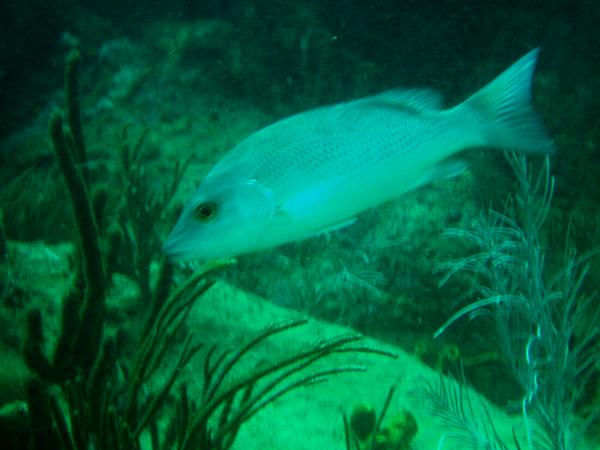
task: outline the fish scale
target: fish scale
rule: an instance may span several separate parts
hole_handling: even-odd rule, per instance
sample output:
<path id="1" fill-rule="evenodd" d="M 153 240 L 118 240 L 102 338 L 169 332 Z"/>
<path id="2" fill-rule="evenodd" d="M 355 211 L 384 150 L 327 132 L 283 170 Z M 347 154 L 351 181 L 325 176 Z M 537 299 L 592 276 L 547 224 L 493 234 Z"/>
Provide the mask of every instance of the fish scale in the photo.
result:
<path id="1" fill-rule="evenodd" d="M 348 176 L 382 162 L 393 163 L 392 158 L 401 159 L 403 154 L 397 149 L 405 149 L 404 154 L 416 149 L 415 142 L 417 137 L 408 132 L 403 132 L 400 123 L 391 124 L 398 130 L 397 135 L 379 135 L 376 139 L 366 138 L 370 130 L 362 124 L 357 123 L 360 131 L 352 130 L 338 130 L 325 136 L 310 125 L 314 121 L 313 112 L 308 112 L 304 121 L 304 115 L 295 117 L 295 123 L 289 123 L 290 127 L 281 128 L 282 136 L 279 129 L 269 130 L 247 143 L 248 147 L 241 145 L 235 158 L 243 158 L 244 154 L 255 153 L 246 166 L 249 172 L 271 189 L 278 189 L 283 187 L 280 183 L 292 184 L 296 190 L 301 189 L 303 184 L 309 185 L 338 176 Z M 311 133 L 319 134 L 317 138 L 302 138 Z M 288 133 L 287 129 L 293 129 L 293 133 Z M 398 122 L 410 120 L 407 116 L 404 120 Z M 376 135 L 379 130 L 372 130 Z M 258 149 L 253 153 L 252 148 Z M 326 114 L 327 110 L 320 112 Z"/>

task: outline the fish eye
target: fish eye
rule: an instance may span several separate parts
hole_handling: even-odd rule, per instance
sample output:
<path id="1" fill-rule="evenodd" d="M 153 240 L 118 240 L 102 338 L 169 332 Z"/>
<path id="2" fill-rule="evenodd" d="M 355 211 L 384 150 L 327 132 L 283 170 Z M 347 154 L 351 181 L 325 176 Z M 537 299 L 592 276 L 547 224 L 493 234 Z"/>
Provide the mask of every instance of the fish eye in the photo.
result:
<path id="1" fill-rule="evenodd" d="M 217 210 L 217 206 L 214 202 L 205 202 L 201 203 L 194 208 L 194 216 L 198 219 L 203 222 L 207 222 L 214 218 L 216 214 Z"/>

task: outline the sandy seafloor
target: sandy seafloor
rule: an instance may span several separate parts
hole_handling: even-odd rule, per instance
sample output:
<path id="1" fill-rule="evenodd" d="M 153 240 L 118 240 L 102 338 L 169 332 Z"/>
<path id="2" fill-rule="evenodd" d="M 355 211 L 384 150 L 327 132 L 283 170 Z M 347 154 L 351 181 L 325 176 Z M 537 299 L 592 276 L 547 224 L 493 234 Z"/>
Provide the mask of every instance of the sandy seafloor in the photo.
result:
<path id="1" fill-rule="evenodd" d="M 445 445 L 439 446 L 440 437 L 452 431 L 433 417 L 413 391 L 423 382 L 438 383 L 441 375 L 411 355 L 396 347 L 373 339 L 365 338 L 367 344 L 396 353 L 397 360 L 375 355 L 340 355 L 328 360 L 325 365 L 360 365 L 369 369 L 366 373 L 339 375 L 324 383 L 320 383 L 292 392 L 261 412 L 242 428 L 234 448 L 249 450 L 283 449 L 292 450 L 343 449 L 344 445 L 342 413 L 350 414 L 352 407 L 361 403 L 370 403 L 379 411 L 391 385 L 396 383 L 397 389 L 387 415 L 388 420 L 404 409 L 413 413 L 418 423 L 419 431 L 413 443 L 414 449 L 467 449 L 465 442 L 447 441 Z M 264 327 L 271 323 L 302 317 L 298 314 L 236 289 L 223 283 L 217 283 L 197 304 L 187 323 L 200 340 L 215 340 L 223 345 L 247 342 Z M 303 349 L 320 340 L 355 332 L 350 329 L 311 319 L 309 324 L 271 339 L 257 348 L 251 357 L 258 361 L 265 360 L 288 354 L 291 349 Z M 475 409 L 483 414 L 481 406 L 488 409 L 500 435 L 507 443 L 512 443 L 512 426 L 522 438 L 520 421 L 508 416 L 475 392 L 468 391 Z M 201 372 L 201 360 L 197 359 L 188 370 L 186 377 L 193 385 L 195 371 Z M 447 383 L 456 383 L 448 378 Z"/>
<path id="2" fill-rule="evenodd" d="M 367 368 L 367 372 L 336 375 L 327 381 L 295 390 L 264 409 L 242 426 L 233 448 L 240 450 L 293 450 L 344 449 L 343 413 L 350 415 L 353 407 L 363 403 L 371 404 L 379 412 L 391 385 L 396 385 L 396 391 L 386 416 L 388 421 L 405 409 L 416 417 L 418 432 L 410 447 L 415 450 L 470 448 L 464 440 L 448 439 L 455 430 L 433 417 L 423 401 L 413 392 L 424 383 L 440 383 L 440 374 L 410 354 L 393 345 L 366 337 L 361 342 L 370 346 L 395 353 L 396 359 L 378 355 L 345 353 L 328 358 L 313 369 L 346 366 L 359 366 Z M 216 342 L 219 349 L 234 349 L 251 340 L 268 325 L 306 317 L 219 281 L 203 296 L 198 299 L 187 320 L 187 328 L 193 332 L 195 342 L 205 342 L 207 348 Z M 25 274 L 19 281 L 27 284 L 45 311 L 45 334 L 51 338 L 55 333 L 60 305 L 58 301 L 69 285 L 68 259 L 73 247 L 69 245 L 47 246 L 41 243 L 27 244 L 11 243 L 9 251 L 16 267 L 23 266 L 35 268 Z M 308 324 L 269 338 L 243 357 L 233 373 L 234 377 L 254 368 L 307 348 L 324 339 L 356 333 L 353 329 L 309 318 Z M 487 408 L 500 437 L 512 446 L 512 430 L 513 426 L 521 443 L 526 441 L 521 418 L 510 417 L 472 389 L 464 388 L 464 398 L 469 397 L 474 410 L 474 417 L 483 418 Z M 108 297 L 108 314 L 134 326 L 127 318 L 133 309 L 142 307 L 135 299 L 136 287 L 129 281 L 118 275 Z M 203 352 L 195 357 L 182 375 L 181 381 L 187 383 L 190 399 L 202 388 Z M 169 349 L 162 371 L 146 386 L 151 390 L 169 375 L 170 365 L 179 355 L 181 343 Z M 456 386 L 454 379 L 444 377 L 447 387 Z M 302 375 L 309 375 L 312 371 L 306 370 Z"/>

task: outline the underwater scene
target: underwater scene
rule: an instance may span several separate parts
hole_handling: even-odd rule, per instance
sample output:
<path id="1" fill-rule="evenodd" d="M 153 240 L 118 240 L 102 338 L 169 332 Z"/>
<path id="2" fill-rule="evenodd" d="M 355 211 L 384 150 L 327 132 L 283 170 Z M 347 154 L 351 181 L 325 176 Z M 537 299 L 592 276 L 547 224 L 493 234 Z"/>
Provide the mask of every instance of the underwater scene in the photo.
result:
<path id="1" fill-rule="evenodd" d="M 3 0 L 0 11 L 0 448 L 14 450 L 271 450 L 589 450 L 600 449 L 600 79 L 599 0 L 402 0 L 171 0 L 55 0 Z"/>

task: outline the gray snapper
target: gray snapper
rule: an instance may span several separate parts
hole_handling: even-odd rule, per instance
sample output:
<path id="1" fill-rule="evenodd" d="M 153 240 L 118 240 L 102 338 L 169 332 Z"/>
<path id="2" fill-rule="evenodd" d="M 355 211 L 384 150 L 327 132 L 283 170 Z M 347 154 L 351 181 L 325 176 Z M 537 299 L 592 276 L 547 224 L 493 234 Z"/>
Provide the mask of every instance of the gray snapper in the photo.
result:
<path id="1" fill-rule="evenodd" d="M 553 144 L 532 104 L 531 93 L 533 76 L 539 50 L 535 49 L 525 55 L 489 84 L 462 103 L 449 109 L 443 109 L 441 94 L 425 89 L 395 89 L 365 98 L 310 110 L 279 121 L 251 135 L 230 151 L 206 176 L 188 202 L 163 247 L 163 253 L 173 260 L 210 259 L 230 257 L 303 239 L 351 224 L 358 214 L 436 179 L 453 177 L 464 169 L 464 162 L 451 157 L 464 149 L 475 147 L 492 147 L 539 153 L 553 152 Z"/>

